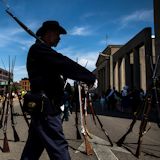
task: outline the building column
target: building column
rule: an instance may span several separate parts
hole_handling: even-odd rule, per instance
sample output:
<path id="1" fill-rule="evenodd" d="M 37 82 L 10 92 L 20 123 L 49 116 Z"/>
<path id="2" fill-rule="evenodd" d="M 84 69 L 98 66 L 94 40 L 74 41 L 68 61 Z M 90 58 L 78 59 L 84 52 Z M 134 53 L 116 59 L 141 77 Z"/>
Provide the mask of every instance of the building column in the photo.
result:
<path id="1" fill-rule="evenodd" d="M 140 88 L 143 88 L 141 89 L 146 90 L 146 68 L 145 55 L 144 46 L 143 46 L 139 49 L 140 61 Z"/>
<path id="2" fill-rule="evenodd" d="M 121 89 L 122 78 L 122 74 L 121 69 L 122 71 L 121 67 L 122 69 L 122 59 L 119 59 L 118 62 L 118 91 L 122 90 Z"/>
<path id="3" fill-rule="evenodd" d="M 125 56 L 125 76 L 126 74 L 125 81 L 126 83 L 124 84 L 130 87 L 132 86 L 131 81 L 131 71 L 130 60 L 130 56 L 131 55 L 127 54 Z"/>
<path id="4" fill-rule="evenodd" d="M 152 41 L 151 36 L 145 41 L 144 47 L 145 45 L 145 55 L 146 69 L 146 89 L 149 89 L 151 87 L 152 81 L 152 73 L 153 75 L 151 67 L 151 63 L 150 59 L 151 61 L 152 51 Z M 149 31 L 151 32 L 151 30 Z M 151 33 L 149 34 L 151 35 Z"/>
<path id="5" fill-rule="evenodd" d="M 134 55 L 133 53 L 134 60 L 133 58 L 134 62 L 133 67 L 133 83 L 134 81 L 133 87 L 135 87 L 139 89 L 140 87 L 140 63 L 139 52 L 139 48 L 134 48 L 133 51 Z"/>
<path id="6" fill-rule="evenodd" d="M 113 57 L 114 56 L 110 55 L 110 87 L 113 88 L 114 84 L 114 68 L 113 61 Z"/>
<path id="7" fill-rule="evenodd" d="M 122 90 L 126 83 L 126 79 L 125 70 L 125 58 L 123 58 L 121 64 L 121 83 L 120 90 Z"/>
<path id="8" fill-rule="evenodd" d="M 110 85 L 110 76 L 111 78 L 110 71 L 110 61 L 108 60 L 106 61 L 105 72 L 105 81 L 106 79 L 105 85 L 106 83 L 105 88 L 105 92 L 107 90 Z"/>
<path id="9" fill-rule="evenodd" d="M 115 86 L 116 90 L 119 90 L 119 77 L 118 72 L 119 68 L 118 70 L 119 66 L 118 68 L 118 63 L 117 61 L 114 69 L 114 88 Z"/>

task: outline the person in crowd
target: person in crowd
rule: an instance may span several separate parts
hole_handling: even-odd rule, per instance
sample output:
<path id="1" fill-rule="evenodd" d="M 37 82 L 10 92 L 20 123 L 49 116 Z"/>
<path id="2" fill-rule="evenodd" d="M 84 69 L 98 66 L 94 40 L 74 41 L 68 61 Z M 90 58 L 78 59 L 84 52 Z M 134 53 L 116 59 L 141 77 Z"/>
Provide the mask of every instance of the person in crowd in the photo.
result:
<path id="1" fill-rule="evenodd" d="M 116 97 L 116 91 L 114 86 L 113 89 L 111 89 L 109 93 L 106 97 L 107 104 L 109 112 L 110 111 L 111 111 L 115 110 L 117 101 L 118 100 L 114 97 Z"/>
<path id="2" fill-rule="evenodd" d="M 128 93 L 129 95 L 129 90 L 128 86 L 124 86 L 122 91 L 121 94 L 122 99 L 121 102 L 121 110 L 122 112 L 126 112 L 126 111 L 129 107 L 129 98 Z"/>
<path id="3" fill-rule="evenodd" d="M 65 121 L 69 121 L 69 114 L 71 113 L 72 115 L 72 110 L 71 99 L 72 93 L 71 86 L 67 81 L 67 83 L 64 89 L 64 95 L 63 102 L 64 100 L 63 104 L 64 102 L 64 107 L 62 119 L 62 123 L 65 119 Z"/>

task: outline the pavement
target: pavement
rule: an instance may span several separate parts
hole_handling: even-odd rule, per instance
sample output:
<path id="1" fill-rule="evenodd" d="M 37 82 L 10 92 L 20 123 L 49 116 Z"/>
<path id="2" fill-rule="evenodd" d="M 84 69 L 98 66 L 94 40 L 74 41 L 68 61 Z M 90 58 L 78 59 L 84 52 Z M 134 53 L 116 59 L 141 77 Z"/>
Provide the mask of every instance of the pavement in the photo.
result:
<path id="1" fill-rule="evenodd" d="M 133 120 L 129 117 L 123 116 L 127 113 L 122 113 L 118 111 L 114 112 L 108 112 L 104 114 L 97 114 L 103 126 L 102 129 L 97 119 L 95 125 L 92 115 L 88 114 L 87 119 L 87 129 L 91 136 L 88 140 L 92 147 L 93 151 L 93 155 L 87 155 L 86 153 L 84 140 L 82 134 L 81 137 L 83 139 L 77 139 L 76 137 L 75 116 L 74 111 L 69 117 L 69 121 L 64 121 L 63 124 L 64 133 L 69 144 L 69 150 L 72 160 L 136 160 L 135 154 L 137 147 L 137 141 L 138 141 L 140 121 L 138 119 L 135 124 L 133 130 L 126 138 L 122 147 L 117 147 L 116 143 L 126 132 L 130 125 Z M 10 117 L 8 121 L 7 131 L 7 135 L 9 146 L 10 152 L 5 153 L 0 150 L 0 160 L 19 160 L 28 135 L 28 127 L 22 115 L 20 107 L 16 99 L 14 105 L 15 113 L 19 113 L 14 117 L 17 123 L 15 127 L 19 137 L 20 141 L 14 143 L 13 133 L 13 129 L 12 131 Z M 151 125 L 151 129 L 144 135 L 141 148 L 142 146 L 140 157 L 139 159 L 146 160 L 156 160 L 160 159 L 160 130 L 155 122 L 150 122 L 152 123 L 148 123 L 147 128 Z M 3 127 L 0 131 L 0 142 L 1 150 L 3 147 L 3 139 L 4 141 Z M 45 150 L 39 160 L 50 160 Z M 106 135 L 107 134 L 113 143 L 112 147 Z M 80 131 L 80 124 L 79 129 Z"/>

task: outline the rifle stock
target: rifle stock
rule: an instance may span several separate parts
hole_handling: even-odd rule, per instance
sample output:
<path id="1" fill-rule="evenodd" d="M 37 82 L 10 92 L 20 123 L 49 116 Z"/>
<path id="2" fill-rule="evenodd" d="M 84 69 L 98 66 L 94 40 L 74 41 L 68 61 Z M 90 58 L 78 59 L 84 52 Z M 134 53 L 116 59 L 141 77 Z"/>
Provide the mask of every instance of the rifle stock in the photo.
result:
<path id="1" fill-rule="evenodd" d="M 96 126 L 96 124 L 95 114 L 91 100 L 91 97 L 89 93 L 87 94 L 88 100 L 88 102 L 92 116 L 93 120 Z"/>
<path id="2" fill-rule="evenodd" d="M 87 135 L 86 129 L 84 124 L 84 120 L 82 108 L 82 101 L 81 92 L 81 88 L 80 84 L 78 84 L 78 88 L 79 100 L 80 111 L 81 123 L 81 132 L 84 138 L 85 146 L 86 154 L 88 155 L 92 155 L 93 153 L 93 149 L 90 142 L 89 141 Z"/>
<path id="3" fill-rule="evenodd" d="M 125 140 L 127 136 L 127 135 L 131 133 L 136 122 L 142 110 L 142 109 L 141 105 L 143 106 L 145 102 L 144 100 L 142 104 L 140 104 L 137 110 L 134 114 L 133 119 L 128 130 L 127 131 L 116 143 L 118 146 L 122 146 L 122 145 Z"/>
<path id="4" fill-rule="evenodd" d="M 3 145 L 2 152 L 10 152 L 8 141 L 6 132 L 4 132 L 4 138 Z"/>
<path id="5" fill-rule="evenodd" d="M 15 143 L 16 142 L 20 141 L 20 139 L 16 130 L 14 126 L 12 126 L 13 130 L 14 138 Z"/>
<path id="6" fill-rule="evenodd" d="M 103 125 L 100 120 L 98 116 L 96 114 L 96 117 L 99 123 L 102 130 L 108 139 L 111 145 L 112 147 L 113 145 L 113 143 L 105 129 L 104 130 Z"/>
<path id="7" fill-rule="evenodd" d="M 116 142 L 117 145 L 121 147 L 127 136 L 130 132 L 132 132 L 134 125 L 136 122 L 137 118 L 135 117 L 130 125 L 130 127 L 126 133 Z"/>
<path id="8" fill-rule="evenodd" d="M 93 153 L 93 149 L 90 143 L 87 138 L 87 135 L 85 134 L 83 134 L 86 148 L 86 154 L 88 155 L 92 155 Z"/>
<path id="9" fill-rule="evenodd" d="M 81 137 L 78 127 L 78 121 L 77 108 L 76 111 L 76 115 L 75 119 L 76 125 L 75 123 L 76 127 L 76 137 L 77 139 L 81 139 Z M 76 107 L 77 107 L 77 106 L 76 105 Z"/>
<path id="10" fill-rule="evenodd" d="M 2 110 L 0 122 L 0 130 L 3 126 L 2 124 L 3 122 L 4 115 L 5 109 L 6 97 L 5 95 L 5 99 L 2 103 Z"/>
<path id="11" fill-rule="evenodd" d="M 144 134 L 148 132 L 150 128 L 146 129 L 148 121 L 148 115 L 151 109 L 151 99 L 150 94 L 147 98 L 146 107 L 145 105 L 146 108 L 144 110 L 144 114 L 142 118 L 142 120 L 140 126 L 139 132 L 138 145 L 136 151 L 135 156 L 139 158 L 140 156 L 141 151 L 141 147 L 143 139 Z"/>
<path id="12" fill-rule="evenodd" d="M 3 125 L 4 136 L 3 145 L 2 152 L 10 152 L 8 141 L 7 136 L 6 129 L 7 131 L 7 125 L 9 110 L 9 101 L 7 98 L 7 106 L 5 114 L 4 127 Z"/>

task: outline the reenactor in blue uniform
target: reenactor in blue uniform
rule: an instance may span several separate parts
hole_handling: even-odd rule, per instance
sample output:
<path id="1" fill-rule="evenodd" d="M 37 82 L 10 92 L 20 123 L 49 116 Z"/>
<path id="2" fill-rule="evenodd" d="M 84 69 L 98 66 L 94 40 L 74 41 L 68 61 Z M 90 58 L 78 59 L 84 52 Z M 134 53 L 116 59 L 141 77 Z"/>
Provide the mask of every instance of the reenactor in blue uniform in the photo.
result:
<path id="1" fill-rule="evenodd" d="M 29 50 L 27 60 L 27 69 L 30 82 L 31 86 L 31 91 L 35 93 L 43 91 L 48 98 L 48 102 L 43 105 L 43 110 L 39 111 L 35 111 L 31 116 L 31 121 L 29 129 L 29 133 L 28 138 L 21 157 L 21 160 L 38 160 L 42 153 L 45 148 L 51 160 L 70 160 L 70 157 L 68 149 L 68 144 L 65 138 L 62 127 L 61 114 L 60 106 L 61 106 L 63 102 L 64 86 L 64 80 L 67 78 L 72 79 L 77 81 L 81 81 L 89 85 L 93 85 L 95 81 L 95 76 L 89 71 L 77 63 L 65 56 L 57 52 L 50 47 L 56 47 L 60 39 L 60 35 L 67 33 L 65 29 L 56 21 L 45 21 L 42 25 L 38 30 L 36 34 L 38 36 L 44 41 L 44 43 L 37 41 L 33 44 Z"/>

